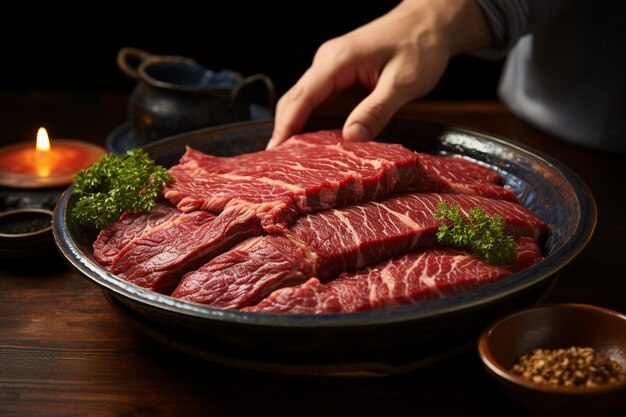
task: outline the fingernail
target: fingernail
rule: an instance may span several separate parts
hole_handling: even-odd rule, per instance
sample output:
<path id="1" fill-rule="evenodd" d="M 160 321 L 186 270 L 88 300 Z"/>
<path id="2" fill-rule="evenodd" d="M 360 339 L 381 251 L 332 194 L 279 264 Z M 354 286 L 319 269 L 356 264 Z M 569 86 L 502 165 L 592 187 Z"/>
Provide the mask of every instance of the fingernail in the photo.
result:
<path id="1" fill-rule="evenodd" d="M 348 127 L 347 132 L 348 137 L 345 139 L 356 141 L 366 141 L 371 139 L 371 135 L 369 131 L 363 124 L 359 123 L 354 123 Z"/>
<path id="2" fill-rule="evenodd" d="M 274 144 L 275 140 L 273 136 L 269 141 L 266 146 L 266 150 L 268 150 L 274 147 Z"/>

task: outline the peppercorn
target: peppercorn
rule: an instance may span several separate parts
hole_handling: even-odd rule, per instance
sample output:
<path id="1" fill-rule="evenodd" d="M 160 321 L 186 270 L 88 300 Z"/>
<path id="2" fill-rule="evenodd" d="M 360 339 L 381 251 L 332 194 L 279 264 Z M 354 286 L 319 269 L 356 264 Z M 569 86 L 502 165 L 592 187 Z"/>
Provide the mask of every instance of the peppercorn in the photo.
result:
<path id="1" fill-rule="evenodd" d="M 572 346 L 566 349 L 534 349 L 532 353 L 521 356 L 511 369 L 512 373 L 537 384 L 548 384 L 557 386 L 588 387 L 621 382 L 626 379 L 626 370 L 616 361 L 606 356 L 596 352 L 593 348 Z"/>

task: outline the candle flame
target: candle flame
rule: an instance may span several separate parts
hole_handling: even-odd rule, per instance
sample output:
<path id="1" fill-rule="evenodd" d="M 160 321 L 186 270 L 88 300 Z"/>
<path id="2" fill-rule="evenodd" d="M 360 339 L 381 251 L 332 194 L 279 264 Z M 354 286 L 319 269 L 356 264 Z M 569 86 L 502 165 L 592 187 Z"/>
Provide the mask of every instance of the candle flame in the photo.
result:
<path id="1" fill-rule="evenodd" d="M 39 151 L 48 152 L 50 149 L 50 143 L 48 134 L 45 128 L 44 127 L 40 127 L 37 133 L 36 145 L 36 149 Z"/>
<path id="2" fill-rule="evenodd" d="M 35 167 L 37 175 L 41 177 L 45 177 L 49 176 L 51 172 L 50 149 L 50 143 L 49 139 L 48 134 L 45 128 L 40 127 L 37 133 L 36 148 L 36 154 Z"/>

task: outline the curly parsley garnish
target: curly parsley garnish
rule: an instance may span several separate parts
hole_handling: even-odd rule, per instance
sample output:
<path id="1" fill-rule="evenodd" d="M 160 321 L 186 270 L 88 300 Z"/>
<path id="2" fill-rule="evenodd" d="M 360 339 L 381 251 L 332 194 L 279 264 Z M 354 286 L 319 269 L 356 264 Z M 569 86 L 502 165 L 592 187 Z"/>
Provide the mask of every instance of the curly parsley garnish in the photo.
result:
<path id="1" fill-rule="evenodd" d="M 172 178 L 165 168 L 156 164 L 143 149 L 132 149 L 121 155 L 107 154 L 90 167 L 79 171 L 74 177 L 74 183 L 73 194 L 78 198 L 72 210 L 72 216 L 81 225 L 97 229 L 101 229 L 118 220 L 122 213 L 126 211 L 133 212 L 149 211 L 153 209 L 165 183 L 171 182 Z"/>
<path id="2" fill-rule="evenodd" d="M 516 256 L 516 245 L 512 235 L 505 235 L 505 222 L 498 213 L 490 217 L 481 207 L 475 207 L 469 212 L 467 217 L 462 216 L 459 205 L 448 206 L 447 202 L 440 202 L 438 208 L 434 213 L 435 217 L 441 222 L 436 235 L 439 242 L 446 245 L 468 250 L 479 258 L 488 262 L 497 264 L 511 262 Z"/>

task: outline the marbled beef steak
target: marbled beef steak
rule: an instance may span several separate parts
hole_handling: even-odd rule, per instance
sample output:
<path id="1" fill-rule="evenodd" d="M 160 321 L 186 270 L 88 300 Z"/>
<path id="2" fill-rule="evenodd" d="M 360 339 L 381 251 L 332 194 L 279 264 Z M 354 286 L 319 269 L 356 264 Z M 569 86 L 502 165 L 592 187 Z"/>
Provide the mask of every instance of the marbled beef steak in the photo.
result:
<path id="1" fill-rule="evenodd" d="M 151 213 L 125 214 L 118 221 L 101 232 L 93 245 L 95 259 L 110 272 L 139 286 L 178 298 L 224 308 L 239 308 L 254 305 L 275 290 L 302 283 L 313 277 L 327 281 L 344 272 L 350 272 L 431 244 L 437 225 L 432 213 L 440 200 L 460 202 L 465 210 L 477 205 L 489 212 L 503 214 L 514 230 L 517 224 L 527 228 L 520 234 L 538 237 L 543 231 L 532 214 L 522 207 L 511 190 L 500 185 L 502 178 L 494 170 L 463 158 L 416 153 L 398 144 L 375 142 L 343 142 L 339 130 L 323 130 L 294 136 L 278 148 L 223 157 L 203 153 L 188 147 L 178 163 L 169 169 L 174 181 L 165 187 L 162 200 Z M 524 210 L 523 216 L 518 218 L 517 210 Z"/>
<path id="2" fill-rule="evenodd" d="M 516 272 L 529 267 L 543 259 L 540 248 L 532 237 L 519 237 L 516 242 L 518 256 L 513 262 L 503 265 L 496 265 L 485 262 L 466 252 L 447 248 L 435 248 L 413 251 L 405 255 L 393 258 L 355 272 L 345 273 L 325 284 L 315 277 L 311 278 L 301 285 L 282 288 L 273 292 L 255 306 L 243 307 L 244 311 L 272 313 L 301 314 L 345 313 L 417 303 L 462 293 L 510 276 Z"/>
<path id="3" fill-rule="evenodd" d="M 342 272 L 351 271 L 394 257 L 402 255 L 417 248 L 425 248 L 432 245 L 439 223 L 433 214 L 440 202 L 444 201 L 449 205 L 458 205 L 466 215 L 473 207 L 479 206 L 489 215 L 500 214 L 506 223 L 507 232 L 515 236 L 529 236 L 534 242 L 546 232 L 547 226 L 529 210 L 518 204 L 484 197 L 459 194 L 431 193 L 403 194 L 380 202 L 370 202 L 320 212 L 299 217 L 293 225 L 282 233 L 253 238 L 212 260 L 199 269 L 185 275 L 171 296 L 223 308 L 240 308 L 256 304 L 276 289 L 302 283 L 314 276 L 324 281 L 334 278 Z"/>

